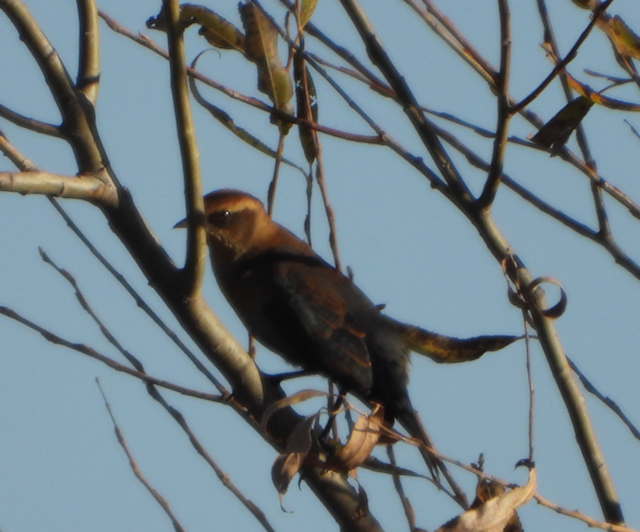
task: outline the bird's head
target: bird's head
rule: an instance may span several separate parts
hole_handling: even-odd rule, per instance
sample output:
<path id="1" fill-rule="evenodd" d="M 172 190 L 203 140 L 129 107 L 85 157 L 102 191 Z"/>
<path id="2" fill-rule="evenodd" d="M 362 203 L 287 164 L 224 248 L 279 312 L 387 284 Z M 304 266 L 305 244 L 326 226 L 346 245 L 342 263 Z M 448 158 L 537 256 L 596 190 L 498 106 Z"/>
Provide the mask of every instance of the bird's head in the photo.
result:
<path id="1" fill-rule="evenodd" d="M 268 241 L 275 226 L 266 212 L 262 204 L 257 198 L 241 191 L 230 189 L 222 189 L 207 194 L 204 198 L 204 221 L 208 244 L 214 258 L 224 258 L 228 260 L 235 260 L 261 247 L 263 242 Z M 179 223 L 174 227 L 187 227 L 186 219 Z"/>

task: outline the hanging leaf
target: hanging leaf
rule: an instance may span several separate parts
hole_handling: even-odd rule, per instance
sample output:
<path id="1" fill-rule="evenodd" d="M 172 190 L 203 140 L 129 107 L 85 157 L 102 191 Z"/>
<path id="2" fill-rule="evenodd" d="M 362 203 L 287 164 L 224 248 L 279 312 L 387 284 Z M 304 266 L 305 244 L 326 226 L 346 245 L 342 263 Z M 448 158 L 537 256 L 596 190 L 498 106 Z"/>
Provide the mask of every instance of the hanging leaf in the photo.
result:
<path id="1" fill-rule="evenodd" d="M 269 19 L 251 2 L 238 4 L 240 13 L 246 33 L 245 44 L 245 52 L 247 57 L 257 65 L 258 73 L 258 89 L 269 97 L 275 108 L 288 114 L 293 114 L 290 102 L 293 92 L 288 71 L 282 65 L 279 58 L 277 49 L 278 39 L 278 32 Z M 281 121 L 272 117 L 272 121 L 279 124 L 281 131 L 285 133 L 291 128 L 291 123 Z"/>
<path id="2" fill-rule="evenodd" d="M 286 492 L 291 481 L 298 472 L 311 448 L 312 442 L 312 429 L 317 415 L 311 415 L 300 421 L 288 437 L 285 451 L 276 458 L 272 467 L 272 481 L 278 492 L 281 498 Z"/>
<path id="3" fill-rule="evenodd" d="M 211 10 L 203 6 L 192 4 L 181 4 L 180 9 L 180 21 L 183 27 L 186 28 L 193 24 L 198 24 L 202 27 L 199 31 L 211 45 L 221 49 L 230 49 L 239 51 L 244 54 L 244 35 L 231 23 Z M 160 14 L 147 20 L 147 27 L 159 30 L 166 31 L 166 23 L 164 10 L 161 10 Z"/>
<path id="4" fill-rule="evenodd" d="M 592 100 L 584 96 L 580 96 L 570 102 L 562 109 L 531 138 L 532 142 L 544 147 L 551 148 L 551 155 L 555 156 L 559 154 L 572 133 L 578 126 L 593 104 Z"/>
<path id="5" fill-rule="evenodd" d="M 318 116 L 318 109 L 315 88 L 309 70 L 306 66 L 303 53 L 298 49 L 294 56 L 294 77 L 296 90 L 297 112 L 298 118 L 312 122 L 317 122 Z M 317 134 L 315 130 L 306 124 L 299 124 L 299 133 L 300 139 L 305 156 L 310 165 L 316 160 L 319 151 Z"/>
<path id="6" fill-rule="evenodd" d="M 327 460 L 325 467 L 338 472 L 348 472 L 357 468 L 367 459 L 380 439 L 384 422 L 384 410 L 380 407 L 375 409 L 369 416 L 360 415 L 353 428 L 346 444 L 334 455 Z"/>

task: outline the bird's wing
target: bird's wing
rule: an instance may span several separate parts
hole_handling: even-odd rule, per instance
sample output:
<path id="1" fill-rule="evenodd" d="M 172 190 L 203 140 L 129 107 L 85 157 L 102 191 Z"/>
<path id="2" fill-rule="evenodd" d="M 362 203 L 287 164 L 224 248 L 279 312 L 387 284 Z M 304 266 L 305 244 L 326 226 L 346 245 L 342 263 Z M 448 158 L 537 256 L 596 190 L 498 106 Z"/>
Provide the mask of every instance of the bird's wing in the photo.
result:
<path id="1" fill-rule="evenodd" d="M 345 296 L 345 286 L 350 282 L 338 272 L 327 265 L 290 261 L 277 264 L 275 275 L 278 296 L 290 308 L 314 347 L 314 356 L 321 357 L 317 365 L 338 383 L 351 389 L 356 385 L 362 391 L 366 392 L 371 388 L 373 380 L 369 352 L 364 340 L 365 331 L 354 323 L 350 311 L 349 302 Z"/>

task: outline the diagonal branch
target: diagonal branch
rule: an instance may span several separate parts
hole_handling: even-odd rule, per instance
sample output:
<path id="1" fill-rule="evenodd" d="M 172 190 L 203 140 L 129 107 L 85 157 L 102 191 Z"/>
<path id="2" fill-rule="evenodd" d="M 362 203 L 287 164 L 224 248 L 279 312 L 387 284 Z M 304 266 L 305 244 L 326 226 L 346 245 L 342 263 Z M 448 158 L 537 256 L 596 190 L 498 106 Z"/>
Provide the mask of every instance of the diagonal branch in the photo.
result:
<path id="1" fill-rule="evenodd" d="M 162 508 L 171 520 L 176 532 L 185 532 L 183 528 L 171 510 L 169 505 L 165 499 L 151 485 L 142 474 L 129 450 L 125 440 L 116 421 L 110 405 L 102 388 L 98 379 L 96 379 L 99 389 L 104 401 L 107 410 L 112 421 L 117 439 L 128 459 L 132 470 L 138 479 L 149 492 Z"/>
<path id="2" fill-rule="evenodd" d="M 168 381 L 153 377 L 143 372 L 132 369 L 119 363 L 91 348 L 85 345 L 71 342 L 34 323 L 12 310 L 4 306 L 0 306 L 0 314 L 12 319 L 41 334 L 47 341 L 67 348 L 99 361 L 103 363 L 116 371 L 124 373 L 134 377 L 146 383 L 156 385 L 174 391 L 183 395 L 214 402 L 227 404 L 228 400 L 225 396 L 209 394 L 177 385 Z"/>
<path id="3" fill-rule="evenodd" d="M 371 60 L 381 71 L 395 92 L 406 113 L 412 124 L 445 180 L 454 193 L 456 201 L 461 205 L 472 201 L 472 196 L 454 165 L 441 144 L 430 122 L 424 115 L 413 94 L 404 78 L 397 69 L 386 52 L 364 12 L 355 0 L 341 0 L 341 4 L 350 17 L 367 49 L 368 54 Z"/>
<path id="4" fill-rule="evenodd" d="M 38 133 L 58 138 L 61 138 L 63 135 L 59 127 L 51 124 L 28 117 L 16 112 L 1 104 L 0 105 L 0 117 L 4 118 L 9 121 L 18 126 Z"/>

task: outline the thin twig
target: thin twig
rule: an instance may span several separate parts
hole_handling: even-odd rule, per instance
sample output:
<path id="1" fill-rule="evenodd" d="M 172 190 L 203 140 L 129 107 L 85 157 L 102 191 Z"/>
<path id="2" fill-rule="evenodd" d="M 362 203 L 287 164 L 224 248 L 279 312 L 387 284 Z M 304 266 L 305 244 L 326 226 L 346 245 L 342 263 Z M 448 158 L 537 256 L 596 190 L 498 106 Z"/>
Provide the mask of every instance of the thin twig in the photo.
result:
<path id="1" fill-rule="evenodd" d="M 274 532 L 264 514 L 235 487 L 228 477 L 211 457 L 190 429 L 183 416 L 174 408 L 169 405 L 154 386 L 158 380 L 143 379 L 147 384 L 148 393 L 167 410 L 187 434 L 192 444 L 197 451 L 208 463 L 222 482 L 254 515 L 269 532 Z M 41 249 L 41 255 L 44 261 L 49 264 L 69 282 L 76 292 L 76 296 L 82 307 L 99 327 L 101 332 L 114 347 L 136 368 L 137 372 L 146 375 L 143 365 L 137 358 L 125 349 L 110 331 L 106 327 L 91 308 L 81 291 L 75 279 L 69 272 L 58 267 Z M 232 400 L 230 396 L 216 398 L 217 402 L 230 404 Z M 184 392 L 184 388 L 172 385 L 171 390 Z M 201 395 L 198 391 L 188 394 L 194 396 Z"/>
<path id="2" fill-rule="evenodd" d="M 88 249 L 114 278 L 118 281 L 134 300 L 137 304 L 151 319 L 171 340 L 189 359 L 196 367 L 216 388 L 223 396 L 228 396 L 229 392 L 226 388 L 210 371 L 186 345 L 178 336 L 160 317 L 146 302 L 126 279 L 100 252 L 91 242 L 54 198 L 49 198 L 51 203 L 73 232 Z"/>
<path id="3" fill-rule="evenodd" d="M 430 0 L 423 0 L 426 9 L 420 8 L 414 0 L 403 0 L 416 12 L 435 34 L 439 36 L 453 51 L 466 62 L 492 86 L 496 85 L 497 72 L 487 60 L 482 57 L 462 34 L 457 29 L 448 18 L 444 16 Z"/>
<path id="4" fill-rule="evenodd" d="M 508 175 L 503 173 L 502 182 L 522 198 L 544 213 L 561 223 L 578 234 L 587 238 L 606 249 L 614 259 L 616 263 L 640 280 L 640 264 L 637 263 L 617 245 L 613 239 L 608 237 L 567 215 L 535 195 Z M 464 155 L 470 164 L 486 172 L 490 170 L 490 164 L 456 138 L 453 134 L 438 126 L 434 125 L 438 135 L 455 149 Z"/>
<path id="5" fill-rule="evenodd" d="M 153 387 L 148 391 L 152 397 L 165 408 L 165 409 L 173 418 L 187 435 L 193 447 L 212 469 L 224 487 L 228 489 L 251 513 L 268 532 L 275 532 L 263 512 L 251 500 L 247 499 L 215 461 L 203 446 L 190 428 L 183 415 L 176 409 L 167 403 L 163 397 Z"/>
<path id="6" fill-rule="evenodd" d="M 59 127 L 57 126 L 28 117 L 16 112 L 1 104 L 0 105 L 0 116 L 16 125 L 28 130 L 57 138 L 62 138 L 62 134 Z"/>
<path id="7" fill-rule="evenodd" d="M 323 153 L 320 141 L 318 141 L 317 146 L 316 180 L 320 190 L 326 217 L 329 228 L 329 241 L 334 259 L 334 265 L 338 270 L 342 270 L 338 246 L 337 233 L 334 211 L 330 203 L 324 174 Z"/>
<path id="8" fill-rule="evenodd" d="M 602 196 L 602 189 L 592 180 L 590 184 L 599 226 L 599 234 L 604 238 L 609 238 L 611 235 L 607 214 Z M 552 59 L 558 64 L 559 50 L 546 5 L 545 0 L 538 0 L 538 10 L 543 23 L 544 31 L 545 43 L 550 46 L 553 55 Z M 596 164 L 591 154 L 584 128 L 580 122 L 576 129 L 576 136 L 579 148 L 581 150 L 585 166 L 592 172 L 596 172 Z M 573 100 L 573 93 L 569 83 L 567 72 L 563 69 L 559 75 L 567 103 Z"/>
<path id="9" fill-rule="evenodd" d="M 576 56 L 578 50 L 595 26 L 597 22 L 602 15 L 614 0 L 607 0 L 603 2 L 594 10 L 592 18 L 588 26 L 582 33 L 567 55 L 560 61 L 555 66 L 545 80 L 531 93 L 517 104 L 512 106 L 510 110 L 514 114 L 526 107 L 543 92 L 546 88 L 553 80 Z"/>
<path id="10" fill-rule="evenodd" d="M 174 391 L 187 396 L 191 396 L 196 398 L 218 403 L 228 403 L 228 396 L 214 395 L 185 388 L 132 369 L 117 362 L 89 347 L 83 344 L 73 343 L 58 336 L 45 328 L 41 327 L 27 319 L 5 306 L 0 306 L 0 314 L 4 315 L 26 326 L 39 333 L 47 340 L 52 343 L 63 346 L 80 353 L 95 359 L 105 364 L 115 370 L 127 374 L 143 381 L 149 383 Z"/>
<path id="11" fill-rule="evenodd" d="M 511 115 L 509 111 L 509 86 L 511 62 L 511 33 L 510 12 L 507 0 L 499 0 L 499 4 L 501 36 L 501 59 L 500 70 L 496 78 L 498 112 L 497 125 L 490 169 L 483 191 L 477 203 L 479 208 L 488 208 L 493 202 L 501 180 L 506 149 Z"/>
<path id="12" fill-rule="evenodd" d="M 442 146 L 430 122 L 424 115 L 404 77 L 399 72 L 387 53 L 362 9 L 355 0 L 341 0 L 341 4 L 351 19 L 367 49 L 368 54 L 372 61 L 381 71 L 395 92 L 413 126 L 446 182 L 454 193 L 456 204 L 469 203 L 473 200 L 471 194 L 454 164 Z"/>
<path id="13" fill-rule="evenodd" d="M 304 125 L 331 136 L 355 142 L 367 144 L 383 144 L 379 136 L 372 136 L 360 135 L 341 131 L 310 121 L 299 118 L 279 110 L 256 98 L 246 96 L 219 83 L 188 66 L 186 74 L 233 99 L 275 116 L 281 120 Z M 99 15 L 107 24 L 109 28 L 143 46 L 164 58 L 168 59 L 168 53 L 147 36 L 142 34 L 135 34 L 101 11 L 99 11 Z"/>
<path id="14" fill-rule="evenodd" d="M 393 472 L 392 475 L 394 486 L 402 504 L 409 527 L 409 531 L 412 532 L 416 529 L 415 516 L 412 506 L 404 490 L 399 473 L 397 471 L 397 465 L 394 451 L 392 445 L 387 445 L 386 448 L 387 452 Z"/>
<path id="15" fill-rule="evenodd" d="M 599 399 L 617 415 L 629 429 L 636 439 L 640 440 L 640 432 L 617 404 L 617 403 L 607 396 L 604 396 L 586 377 L 582 372 L 570 358 L 567 358 L 572 369 L 578 376 L 586 390 L 591 393 Z"/>
<path id="16" fill-rule="evenodd" d="M 546 499 L 539 494 L 535 494 L 534 497 L 539 504 L 555 511 L 556 513 L 579 520 L 587 524 L 588 526 L 598 528 L 610 532 L 636 532 L 635 530 L 624 526 L 609 523 L 596 520 L 576 511 L 569 510 L 558 505 Z"/>
<path id="17" fill-rule="evenodd" d="M 142 474 L 137 465 L 116 422 L 113 412 L 100 383 L 99 379 L 95 378 L 98 386 L 108 412 L 113 424 L 116 436 L 118 441 L 125 453 L 129 461 L 130 466 L 136 477 L 144 486 L 154 498 L 172 521 L 174 528 L 177 532 L 184 532 L 184 530 L 171 510 L 169 505 L 166 501 L 149 483 Z"/>
<path id="18" fill-rule="evenodd" d="M 35 164 L 31 161 L 12 144 L 9 141 L 2 131 L 0 129 L 0 152 L 4 154 L 18 169 L 24 172 L 38 170 Z"/>

